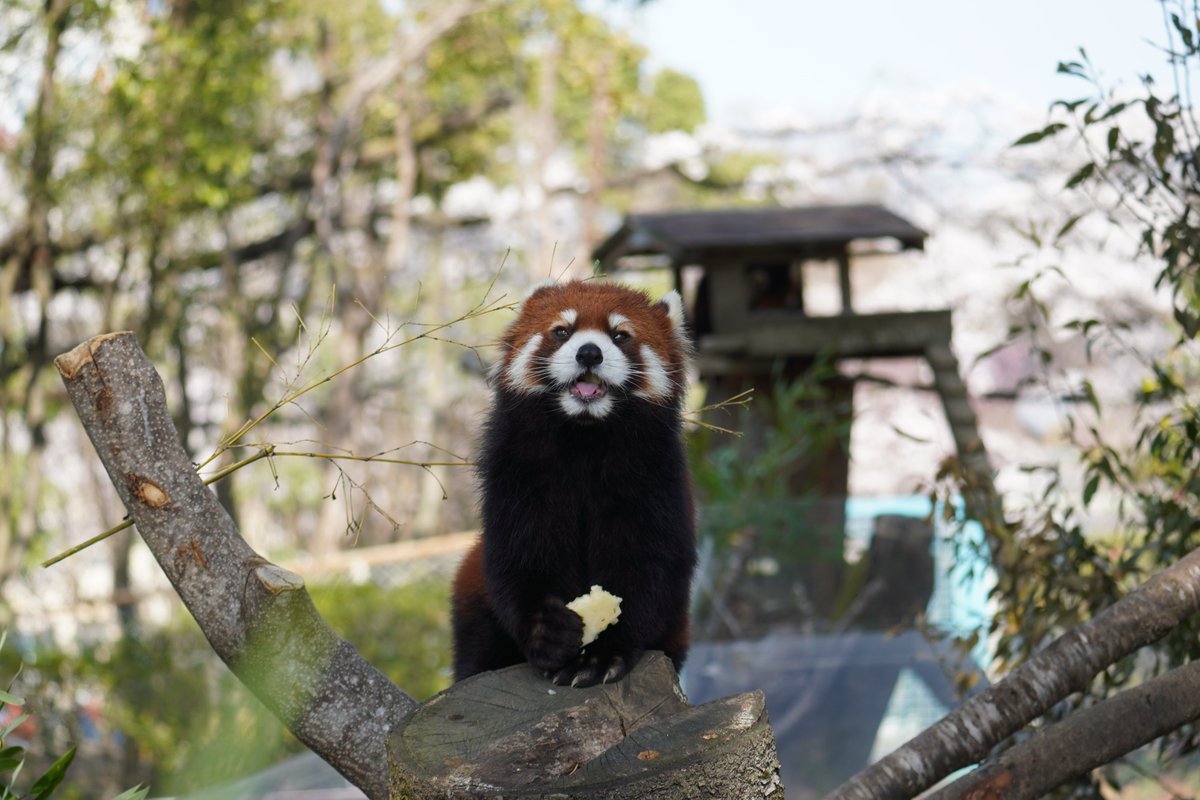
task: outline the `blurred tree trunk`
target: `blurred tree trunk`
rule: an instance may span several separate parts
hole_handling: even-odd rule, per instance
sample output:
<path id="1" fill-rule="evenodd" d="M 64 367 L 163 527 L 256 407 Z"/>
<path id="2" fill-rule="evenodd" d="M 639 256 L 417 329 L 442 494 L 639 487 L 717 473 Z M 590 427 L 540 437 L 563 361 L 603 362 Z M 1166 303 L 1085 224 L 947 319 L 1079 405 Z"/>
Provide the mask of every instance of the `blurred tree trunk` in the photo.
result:
<path id="1" fill-rule="evenodd" d="M 600 203 L 610 169 L 608 138 L 608 128 L 616 114 L 616 106 L 612 94 L 612 72 L 614 67 L 611 53 L 604 50 L 593 60 L 592 75 L 595 87 L 589 122 L 587 145 L 588 151 L 587 188 L 581 199 L 582 244 L 579 262 L 582 268 L 590 268 L 590 254 L 603 237 L 600 218 Z"/>
<path id="2" fill-rule="evenodd" d="M 258 397 L 257 387 L 252 387 L 249 372 L 251 368 L 246 356 L 248 329 L 251 319 L 242 285 L 240 266 L 233 256 L 231 234 L 227 221 L 223 221 L 222 228 L 223 240 L 221 274 L 221 319 L 217 326 L 218 338 L 217 347 L 225 374 L 237 377 L 237 382 L 227 397 L 226 420 L 222 436 L 232 434 L 248 417 L 253 403 Z M 217 485 L 217 496 L 236 525 L 239 519 L 235 494 L 236 481 L 227 479 Z M 241 456 L 240 448 L 231 448 L 224 457 L 225 463 L 235 463 Z"/>
<path id="3" fill-rule="evenodd" d="M 534 121 L 534 161 L 532 173 L 536 176 L 537 199 L 535 241 L 529 266 L 531 278 L 535 282 L 558 276 L 554 261 L 561 232 L 556 229 L 549 178 L 549 167 L 560 144 L 555 109 L 557 90 L 557 72 L 562 45 L 556 38 L 550 37 L 544 43 L 538 70 L 538 82 L 537 103 L 533 111 Z"/>
<path id="4" fill-rule="evenodd" d="M 341 331 L 339 350 L 340 364 L 348 364 L 365 354 L 368 333 L 377 320 L 385 320 L 392 275 L 400 278 L 400 284 L 415 289 L 419 279 L 411 262 L 412 203 L 416 190 L 420 165 L 413 125 L 419 111 L 424 59 L 430 45 L 475 9 L 476 2 L 464 2 L 442 8 L 439 14 L 415 31 L 399 31 L 396 46 L 377 83 L 364 79 L 364 85 L 351 100 L 349 114 L 370 94 L 390 82 L 397 108 L 392 127 L 392 145 L 395 168 L 395 195 L 392 201 L 388 238 L 383 258 L 370 258 L 365 266 L 355 267 L 345 284 L 349 290 L 339 292 Z M 362 519 L 345 512 L 349 498 L 342 497 L 342 503 L 328 502 L 322 505 L 316 543 L 317 553 L 336 548 L 335 532 L 360 526 Z M 353 371 L 344 375 L 334 387 L 333 409 L 360 408 L 363 403 L 362 373 Z M 327 427 L 332 445 L 359 452 L 352 414 L 332 414 Z M 350 492 L 337 465 L 329 466 L 326 485 L 339 487 L 340 492 Z M 365 222 L 368 240 L 374 238 L 369 215 Z M 431 285 L 438 281 L 436 274 L 420 276 Z M 343 121 L 343 126 L 361 130 L 361 123 Z M 346 513 L 346 524 L 337 524 L 338 513 Z M 420 435 L 427 438 L 432 432 L 420 428 Z"/>
<path id="5" fill-rule="evenodd" d="M 422 399 L 413 410 L 413 429 L 416 436 L 431 442 L 443 441 L 442 423 L 450 395 L 448 389 L 453 374 L 445 349 L 430 353 L 419 373 L 417 396 Z M 429 261 L 431 267 L 424 281 L 422 312 L 431 320 L 443 320 L 451 317 L 443 266 L 445 226 L 439 226 L 434 236 Z M 445 492 L 434 471 L 440 468 L 430 468 L 429 474 L 415 473 L 420 478 L 417 503 L 413 516 L 412 531 L 419 534 L 445 533 L 441 520 Z"/>
<path id="6" fill-rule="evenodd" d="M 49 308 L 53 293 L 53 260 L 50 213 L 54 205 L 51 183 L 56 139 L 57 91 L 55 75 L 68 22 L 68 0 L 50 0 L 44 6 L 45 41 L 37 96 L 27 124 L 33 141 L 26 188 L 28 236 L 5 268 L 0 307 L 11 309 L 13 291 L 23 272 L 27 273 L 37 304 L 36 333 L 24 330 L 15 314 L 3 328 L 5 359 L 10 351 L 24 352 L 24 364 L 11 375 L 0 369 L 0 407 L 21 409 L 30 441 L 24 463 L 17 463 L 20 457 L 12 446 L 12 426 L 7 423 L 0 459 L 0 481 L 19 490 L 0 494 L 0 502 L 10 535 L 0 538 L 0 582 L 19 566 L 20 560 L 39 528 L 39 504 L 43 483 L 42 459 L 45 442 L 46 406 L 45 390 L 40 379 L 48 360 Z M 23 361 L 19 356 L 11 364 Z M 11 316 L 7 310 L 1 317 Z"/>

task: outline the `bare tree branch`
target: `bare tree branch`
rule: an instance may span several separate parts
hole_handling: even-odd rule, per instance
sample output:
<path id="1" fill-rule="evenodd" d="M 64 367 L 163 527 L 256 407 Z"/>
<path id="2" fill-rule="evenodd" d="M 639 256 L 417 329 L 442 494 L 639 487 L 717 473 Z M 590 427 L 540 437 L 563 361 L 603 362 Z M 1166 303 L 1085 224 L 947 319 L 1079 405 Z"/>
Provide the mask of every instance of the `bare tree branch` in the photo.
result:
<path id="1" fill-rule="evenodd" d="M 1067 696 L 1086 688 L 1100 670 L 1147 644 L 1157 641 L 1200 609 L 1200 550 L 1193 551 L 1087 622 L 1060 637 L 1003 679 L 969 700 L 903 746 L 866 769 L 827 796 L 826 800 L 903 800 L 916 796 L 953 772 L 981 761 L 995 745 L 1012 735 Z"/>
<path id="2" fill-rule="evenodd" d="M 419 59 L 432 44 L 480 6 L 481 0 L 460 0 L 444 6 L 420 28 L 413 33 L 400 35 L 398 45 L 388 56 L 376 62 L 365 70 L 353 81 L 348 90 L 348 99 L 333 128 L 331 147 L 335 164 L 352 130 L 360 126 L 363 109 L 370 98 L 385 87 L 395 82 L 407 67 Z"/>
<path id="3" fill-rule="evenodd" d="M 1112 761 L 1200 717 L 1200 662 L 1192 662 L 1100 703 L 1078 712 L 1006 751 L 995 761 L 927 796 L 924 800 L 952 800 L 958 798 L 988 798 L 992 800 L 1035 800 L 1071 779 Z"/>
<path id="4" fill-rule="evenodd" d="M 394 726 L 414 711 L 417 704 L 329 629 L 314 608 L 300 577 L 266 561 L 245 543 L 212 492 L 204 484 L 181 445 L 167 409 L 162 381 L 130 332 L 98 336 L 55 359 L 69 396 L 115 487 L 144 540 L 218 655 L 249 688 L 308 746 L 372 798 L 387 798 L 386 738 Z"/>

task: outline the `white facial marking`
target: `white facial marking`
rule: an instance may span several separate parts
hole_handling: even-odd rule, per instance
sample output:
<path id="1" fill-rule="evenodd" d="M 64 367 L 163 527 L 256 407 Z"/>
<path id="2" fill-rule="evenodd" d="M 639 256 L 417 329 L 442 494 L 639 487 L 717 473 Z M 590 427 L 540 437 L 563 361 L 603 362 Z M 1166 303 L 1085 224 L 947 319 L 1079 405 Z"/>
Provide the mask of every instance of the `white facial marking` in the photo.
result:
<path id="1" fill-rule="evenodd" d="M 607 392 L 624 384 L 631 378 L 632 367 L 629 360 L 613 342 L 607 333 L 591 329 L 577 331 L 548 359 L 547 370 L 551 378 L 563 387 L 559 399 L 560 408 L 570 416 L 604 417 L 615 407 L 616 399 Z M 604 387 L 602 396 L 585 399 L 571 390 L 585 373 L 589 373 Z M 578 351 L 587 344 L 595 345 L 599 349 L 602 359 L 600 363 L 590 367 L 581 364 L 577 359 Z"/>
<path id="2" fill-rule="evenodd" d="M 576 356 L 580 348 L 586 344 L 595 344 L 600 350 L 603 359 L 601 363 L 590 370 L 602 381 L 609 386 L 620 386 L 628 380 L 630 373 L 630 365 L 628 359 L 612 342 L 610 337 L 605 333 L 593 330 L 576 331 L 550 358 L 548 366 L 550 375 L 555 382 L 562 384 L 571 383 L 589 370 L 577 361 Z"/>
<path id="3" fill-rule="evenodd" d="M 633 394 L 648 399 L 664 399 L 670 396 L 673 384 L 662 359 L 647 345 L 643 344 L 640 349 L 643 364 L 642 369 L 646 388 L 637 390 Z"/>
<path id="4" fill-rule="evenodd" d="M 564 393 L 558 397 L 560 406 L 569 416 L 589 416 L 600 419 L 612 410 L 614 401 L 611 395 L 607 395 L 601 398 L 587 402 L 577 399 L 568 393 Z"/>
<path id="5" fill-rule="evenodd" d="M 505 373 L 509 385 L 514 391 L 531 393 L 545 391 L 545 387 L 534 380 L 529 373 L 535 353 L 542 343 L 542 334 L 535 334 L 527 343 L 518 350 L 511 360 Z"/>
<path id="6" fill-rule="evenodd" d="M 627 317 L 619 313 L 614 312 L 609 315 L 608 320 L 610 329 L 615 331 L 618 328 L 623 324 L 628 325 L 629 321 Z M 632 332 L 632 327 L 630 324 L 629 328 Z"/>
<path id="7" fill-rule="evenodd" d="M 562 312 L 560 316 L 560 321 L 564 326 L 569 328 L 573 326 L 577 320 L 578 314 L 575 309 L 567 309 Z"/>

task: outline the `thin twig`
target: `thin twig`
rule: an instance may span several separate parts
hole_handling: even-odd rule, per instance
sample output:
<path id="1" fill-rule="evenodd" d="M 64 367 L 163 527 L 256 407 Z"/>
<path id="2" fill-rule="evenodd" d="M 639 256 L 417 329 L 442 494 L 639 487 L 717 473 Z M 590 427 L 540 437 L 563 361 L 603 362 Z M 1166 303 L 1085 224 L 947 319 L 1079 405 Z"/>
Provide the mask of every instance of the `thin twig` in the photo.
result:
<path id="1" fill-rule="evenodd" d="M 727 434 L 739 437 L 743 435 L 741 431 L 725 428 L 703 420 L 701 416 L 719 410 L 727 411 L 735 407 L 746 407 L 752 402 L 754 389 L 752 388 L 743 391 L 731 397 L 717 403 L 707 405 L 695 410 L 684 412 L 683 416 L 686 421 L 699 427 L 719 433 Z"/>
<path id="2" fill-rule="evenodd" d="M 41 567 L 47 568 L 121 531 L 131 527 L 133 522 L 127 517 L 124 521 L 42 562 Z M 234 464 L 228 466 L 209 476 L 203 478 L 205 484 L 210 485 L 224 478 L 235 471 L 273 454 L 268 447 Z"/>
<path id="3" fill-rule="evenodd" d="M 501 304 L 504 294 L 490 302 L 486 297 L 470 310 L 451 321 L 434 325 L 429 325 L 427 330 L 402 340 L 394 342 L 387 342 L 369 353 L 335 370 L 319 380 L 297 390 L 290 392 L 257 417 L 244 423 L 240 428 L 226 438 L 207 459 L 200 464 L 198 468 L 203 468 L 229 449 L 238 446 L 241 439 L 280 409 L 296 401 L 308 393 L 359 366 L 372 358 L 423 339 L 430 339 L 434 333 L 507 307 L 507 304 Z"/>

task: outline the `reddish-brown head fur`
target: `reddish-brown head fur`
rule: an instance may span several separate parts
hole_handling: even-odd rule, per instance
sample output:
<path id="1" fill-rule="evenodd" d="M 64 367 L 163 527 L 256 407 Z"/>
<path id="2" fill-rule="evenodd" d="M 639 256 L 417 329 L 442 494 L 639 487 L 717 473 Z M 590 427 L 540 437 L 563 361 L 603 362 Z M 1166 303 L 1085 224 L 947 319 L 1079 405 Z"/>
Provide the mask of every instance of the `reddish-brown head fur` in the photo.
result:
<path id="1" fill-rule="evenodd" d="M 592 281 L 545 285 L 536 289 L 522 304 L 518 317 L 502 337 L 503 355 L 496 374 L 502 388 L 519 393 L 561 392 L 566 413 L 602 417 L 611 409 L 607 391 L 618 386 L 627 394 L 659 403 L 677 401 L 682 395 L 690 347 L 683 326 L 679 297 L 674 291 L 655 303 L 642 292 L 619 285 Z"/>

